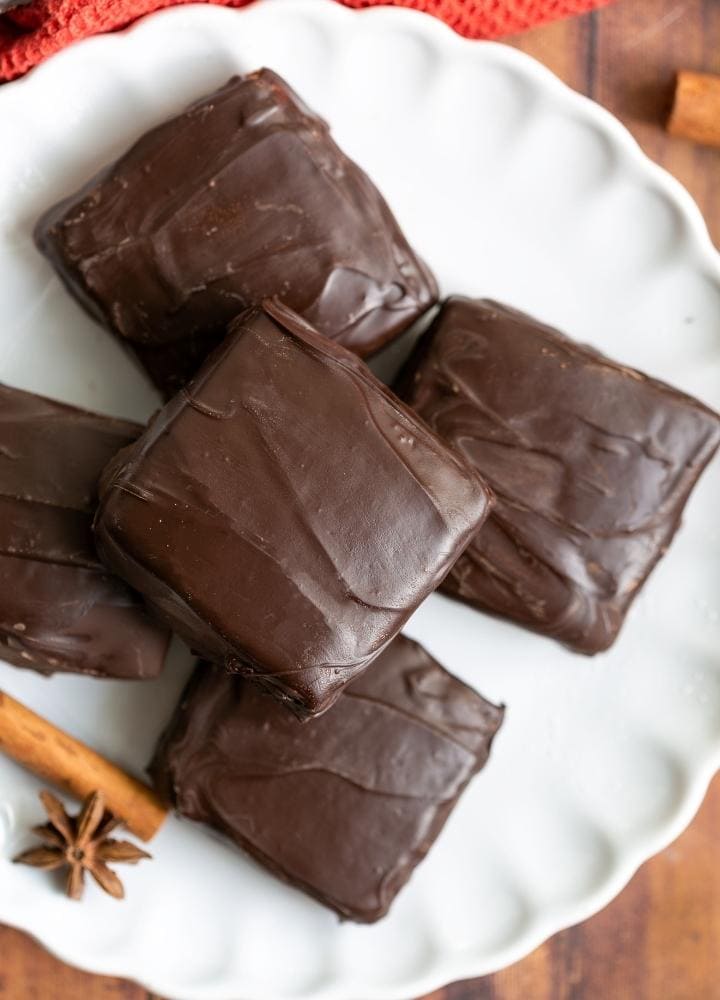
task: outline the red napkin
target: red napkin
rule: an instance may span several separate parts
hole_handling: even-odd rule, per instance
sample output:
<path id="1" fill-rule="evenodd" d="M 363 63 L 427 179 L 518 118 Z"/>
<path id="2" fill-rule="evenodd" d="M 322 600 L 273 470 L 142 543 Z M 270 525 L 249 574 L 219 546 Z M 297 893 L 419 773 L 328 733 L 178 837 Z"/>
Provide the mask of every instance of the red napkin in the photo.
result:
<path id="1" fill-rule="evenodd" d="M 17 77 L 65 46 L 87 36 L 125 27 L 136 19 L 155 10 L 190 0 L 33 0 L 28 5 L 15 8 L 0 17 L 0 81 Z M 347 6 L 357 8 L 392 4 L 414 8 L 434 15 L 443 20 L 460 33 L 471 38 L 492 38 L 526 29 L 554 19 L 585 12 L 607 4 L 612 0 L 339 0 Z M 236 7 L 244 6 L 252 0 L 209 0 L 214 2 Z"/>

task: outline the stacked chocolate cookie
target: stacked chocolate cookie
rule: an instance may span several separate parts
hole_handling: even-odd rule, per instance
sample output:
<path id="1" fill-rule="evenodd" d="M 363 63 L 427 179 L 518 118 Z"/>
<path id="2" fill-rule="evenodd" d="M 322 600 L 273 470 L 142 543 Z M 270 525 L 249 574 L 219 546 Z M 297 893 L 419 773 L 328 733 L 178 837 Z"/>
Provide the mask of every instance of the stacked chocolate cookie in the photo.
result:
<path id="1" fill-rule="evenodd" d="M 183 815 L 212 824 L 278 874 L 354 920 L 380 919 L 431 846 L 470 779 L 484 766 L 504 714 L 399 633 L 415 609 L 435 589 L 559 640 L 578 652 L 595 653 L 614 643 L 632 601 L 673 538 L 692 487 L 720 444 L 720 417 L 696 400 L 586 348 L 533 319 L 490 301 L 451 297 L 441 305 L 391 391 L 361 361 L 404 333 L 436 307 L 439 290 L 369 177 L 336 146 L 326 125 L 271 71 L 236 79 L 140 139 L 131 150 L 39 221 L 36 240 L 74 296 L 132 351 L 168 401 L 144 430 L 14 391 L 0 394 L 0 500 L 13 515 L 8 529 L 0 527 L 0 572 L 21 570 L 22 586 L 0 597 L 0 637 L 16 665 L 136 678 L 157 674 L 171 629 L 202 658 L 150 766 L 157 788 Z M 76 611 L 59 614 L 59 591 L 77 590 Z"/>

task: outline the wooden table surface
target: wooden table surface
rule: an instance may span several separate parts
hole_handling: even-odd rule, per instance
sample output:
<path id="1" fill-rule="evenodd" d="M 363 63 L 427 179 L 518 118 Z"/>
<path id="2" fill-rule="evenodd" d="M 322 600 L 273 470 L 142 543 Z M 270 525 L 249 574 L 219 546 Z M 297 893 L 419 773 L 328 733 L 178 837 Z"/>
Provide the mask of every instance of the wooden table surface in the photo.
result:
<path id="1" fill-rule="evenodd" d="M 675 844 L 643 867 L 616 901 L 586 923 L 561 933 L 523 961 L 497 975 L 447 987 L 426 1000 L 715 1000 L 720 997 L 720 878 L 717 846 L 720 835 L 720 779 L 716 779 L 696 820 Z M 618 0 L 615 5 L 595 13 L 538 29 L 510 42 L 539 59 L 573 87 L 597 100 L 624 121 L 649 155 L 673 173 L 689 189 L 703 210 L 716 245 L 720 245 L 720 153 L 668 137 L 661 129 L 670 99 L 674 72 L 679 68 L 720 72 L 720 0 Z M 90 976 L 60 964 L 24 935 L 0 926 L 0 1000 L 151 1000 L 147 991 L 131 983 Z"/>

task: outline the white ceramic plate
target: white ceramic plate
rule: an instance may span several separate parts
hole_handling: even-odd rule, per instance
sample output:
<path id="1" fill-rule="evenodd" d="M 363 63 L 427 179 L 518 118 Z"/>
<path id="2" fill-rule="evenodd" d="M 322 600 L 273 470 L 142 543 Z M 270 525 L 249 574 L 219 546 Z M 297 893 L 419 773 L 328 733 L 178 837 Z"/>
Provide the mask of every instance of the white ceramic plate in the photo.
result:
<path id="1" fill-rule="evenodd" d="M 31 226 L 41 210 L 71 190 L 147 128 L 237 72 L 271 65 L 330 120 L 339 143 L 380 183 L 412 241 L 433 267 L 445 291 L 492 295 L 536 314 L 625 361 L 720 405 L 720 268 L 697 209 L 677 183 L 646 160 L 624 129 L 604 111 L 568 90 L 538 64 L 504 46 L 464 42 L 434 20 L 408 11 L 377 10 L 359 15 L 324 0 L 279 0 L 240 12 L 208 7 L 182 8 L 153 17 L 128 33 L 82 42 L 0 94 L 0 379 L 118 415 L 146 418 L 157 401 L 113 339 L 86 318 L 30 244 Z M 340 924 L 330 912 L 280 883 L 200 828 L 173 820 L 154 843 L 155 862 L 123 873 L 130 896 L 122 906 L 91 891 L 82 906 L 66 901 L 43 874 L 8 863 L 40 816 L 34 781 L 6 760 L 0 760 L 0 919 L 30 931 L 64 960 L 91 970 L 136 978 L 163 995 L 181 998 L 359 1000 L 412 997 L 445 982 L 489 972 L 524 955 L 552 932 L 592 914 L 618 892 L 639 864 L 677 835 L 695 812 L 720 755 L 720 463 L 714 464 L 693 498 L 681 533 L 638 601 L 613 652 L 590 660 L 442 598 L 429 598 L 407 628 L 457 674 L 510 709 L 489 766 L 472 784 L 434 849 L 386 920 L 371 928 Z M 187 672 L 187 655 L 180 651 L 163 681 L 142 686 L 64 678 L 47 681 L 0 664 L 0 685 L 125 765 L 141 772 Z"/>

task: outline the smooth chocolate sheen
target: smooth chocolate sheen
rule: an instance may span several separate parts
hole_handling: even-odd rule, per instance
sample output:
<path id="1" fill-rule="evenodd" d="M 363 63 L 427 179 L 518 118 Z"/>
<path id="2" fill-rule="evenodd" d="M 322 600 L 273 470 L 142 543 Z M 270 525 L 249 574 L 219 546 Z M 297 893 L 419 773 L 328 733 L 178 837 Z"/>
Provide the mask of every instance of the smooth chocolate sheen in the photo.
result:
<path id="1" fill-rule="evenodd" d="M 94 414 L 0 384 L 0 659 L 44 673 L 71 672 L 109 678 L 146 679 L 161 673 L 170 634 L 149 618 L 139 597 L 100 563 L 93 545 L 91 526 L 96 503 L 97 483 L 103 468 L 118 450 L 137 438 L 142 428 L 135 424 Z"/>
<path id="2" fill-rule="evenodd" d="M 155 418 L 142 438 L 115 462 L 105 477 L 96 525 L 97 546 L 105 562 L 147 597 L 160 615 L 204 657 L 255 677 L 302 714 L 318 714 L 332 703 L 342 688 L 388 644 L 418 605 L 437 586 L 486 517 L 490 496 L 478 476 L 382 385 L 356 356 L 316 333 L 285 306 L 267 302 L 265 311 L 252 311 L 238 318 L 227 338 L 192 381 Z"/>
<path id="3" fill-rule="evenodd" d="M 431 427 L 484 475 L 497 499 L 486 527 L 458 562 L 442 586 L 447 593 L 557 639 L 576 650 L 591 655 L 612 645 L 631 603 L 675 534 L 690 492 L 720 443 L 720 417 L 696 400 L 638 372 L 618 364 L 529 317 L 493 302 L 450 298 L 397 381 L 397 391 Z"/>
<path id="4" fill-rule="evenodd" d="M 403 331 L 437 299 L 435 279 L 409 246 L 382 196 L 364 172 L 343 154 L 331 138 L 326 123 L 310 111 L 281 78 L 267 69 L 231 82 L 141 138 L 126 154 L 41 218 L 36 231 L 37 244 L 81 303 L 133 349 L 157 385 L 169 395 L 182 385 L 220 340 L 231 318 L 269 296 L 278 296 L 323 333 L 365 357 Z"/>
<path id="5" fill-rule="evenodd" d="M 400 636 L 343 693 L 331 711 L 305 726 L 251 683 L 205 664 L 199 665 L 158 748 L 151 770 L 158 792 L 184 816 L 214 826 L 274 873 L 352 920 L 370 923 L 383 917 L 419 862 L 425 857 L 470 779 L 484 766 L 504 713 L 442 668 L 420 645 Z"/>

